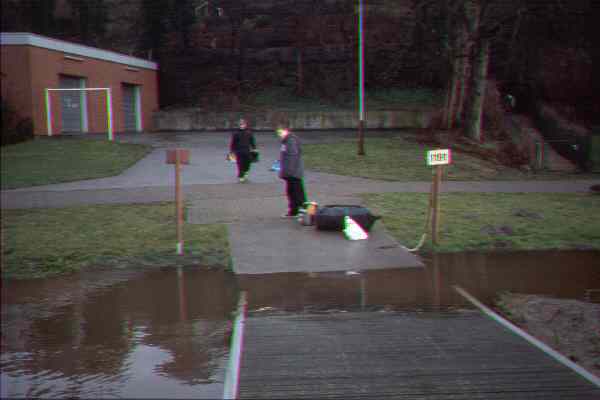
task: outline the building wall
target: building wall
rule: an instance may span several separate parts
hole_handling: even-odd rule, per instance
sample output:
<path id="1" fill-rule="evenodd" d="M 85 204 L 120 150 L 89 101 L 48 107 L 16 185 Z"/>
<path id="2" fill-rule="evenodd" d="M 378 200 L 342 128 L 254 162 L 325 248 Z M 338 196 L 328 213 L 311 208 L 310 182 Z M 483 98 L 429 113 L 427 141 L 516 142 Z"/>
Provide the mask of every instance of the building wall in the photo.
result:
<path id="1" fill-rule="evenodd" d="M 158 111 L 157 84 L 156 72 L 135 67 L 131 68 L 126 65 L 82 57 L 66 58 L 64 53 L 35 47 L 30 47 L 32 67 L 32 96 L 34 109 L 42 111 L 36 113 L 35 124 L 37 134 L 39 130 L 38 126 L 42 126 L 44 135 L 46 120 L 44 109 L 44 88 L 58 88 L 60 75 L 67 75 L 86 79 L 85 86 L 89 88 L 99 88 L 110 87 L 112 96 L 114 129 L 115 133 L 124 130 L 124 120 L 122 110 L 122 83 L 141 85 L 142 130 L 152 130 L 152 113 Z M 88 100 L 87 104 L 89 127 L 89 132 L 105 132 L 107 127 L 105 95 L 93 92 L 88 94 Z M 53 113 L 53 132 L 60 132 L 60 105 L 59 98 L 60 92 L 54 92 L 50 94 Z"/>
<path id="2" fill-rule="evenodd" d="M 11 106 L 18 114 L 20 118 L 32 118 L 34 114 L 31 95 L 32 93 L 31 86 L 30 55 L 27 46 L 1 46 L 0 51 L 1 83 L 1 92 L 3 101 L 7 100 Z"/>
<path id="3" fill-rule="evenodd" d="M 122 84 L 140 85 L 142 130 L 154 130 L 152 114 L 158 110 L 158 86 L 156 70 L 93 58 L 88 56 L 28 45 L 2 45 L 2 94 L 19 110 L 22 117 L 32 117 L 35 135 L 47 135 L 47 122 L 45 106 L 45 88 L 59 88 L 60 76 L 66 75 L 85 79 L 85 88 L 111 88 L 113 111 L 113 131 L 119 132 L 124 130 L 124 119 L 122 101 Z M 107 132 L 106 92 L 88 92 L 87 99 L 88 132 Z M 52 112 L 52 134 L 61 134 L 60 92 L 50 92 L 50 101 Z M 64 47 L 69 50 L 69 43 Z"/>

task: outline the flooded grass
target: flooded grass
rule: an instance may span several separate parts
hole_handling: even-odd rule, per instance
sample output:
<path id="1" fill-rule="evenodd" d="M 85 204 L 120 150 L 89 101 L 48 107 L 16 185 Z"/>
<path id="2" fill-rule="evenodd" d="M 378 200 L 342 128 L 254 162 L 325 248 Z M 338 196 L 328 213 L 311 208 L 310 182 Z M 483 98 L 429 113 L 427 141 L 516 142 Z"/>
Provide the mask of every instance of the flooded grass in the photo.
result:
<path id="1" fill-rule="evenodd" d="M 184 256 L 176 256 L 175 209 L 171 202 L 154 205 L 103 205 L 54 209 L 2 210 L 2 221 L 3 239 L 2 276 L 9 278 L 25 278 L 44 277 L 76 271 L 84 267 L 94 265 L 111 265 L 116 266 L 139 265 L 159 266 L 164 265 L 197 265 L 226 267 L 229 263 L 229 255 L 226 228 L 222 225 L 184 225 Z"/>
<path id="2" fill-rule="evenodd" d="M 440 242 L 435 251 L 450 252 L 470 250 L 531 250 L 554 249 L 600 249 L 600 196 L 586 194 L 502 193 L 445 193 L 440 195 L 441 213 Z M 415 246 L 423 233 L 427 216 L 428 194 L 412 193 L 388 193 L 386 194 L 369 194 L 364 196 L 369 207 L 374 213 L 383 216 L 382 222 L 387 229 L 400 243 L 409 248 Z M 432 251 L 432 245 L 428 239 L 422 251 Z"/>

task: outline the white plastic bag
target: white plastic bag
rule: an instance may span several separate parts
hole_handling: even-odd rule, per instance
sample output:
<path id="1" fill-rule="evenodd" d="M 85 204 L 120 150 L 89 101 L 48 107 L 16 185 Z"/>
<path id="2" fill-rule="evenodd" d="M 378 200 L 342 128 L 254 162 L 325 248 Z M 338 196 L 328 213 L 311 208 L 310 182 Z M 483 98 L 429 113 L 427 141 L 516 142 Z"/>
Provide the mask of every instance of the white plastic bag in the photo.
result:
<path id="1" fill-rule="evenodd" d="M 343 231 L 347 239 L 352 240 L 363 240 L 368 238 L 368 234 L 364 231 L 358 223 L 348 216 L 344 216 L 344 227 Z"/>

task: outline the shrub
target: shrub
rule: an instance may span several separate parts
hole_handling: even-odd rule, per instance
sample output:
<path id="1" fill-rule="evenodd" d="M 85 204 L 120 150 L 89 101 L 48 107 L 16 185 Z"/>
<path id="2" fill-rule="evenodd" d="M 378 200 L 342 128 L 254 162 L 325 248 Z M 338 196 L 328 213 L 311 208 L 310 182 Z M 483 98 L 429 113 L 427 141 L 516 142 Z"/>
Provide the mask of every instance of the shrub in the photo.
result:
<path id="1" fill-rule="evenodd" d="M 568 119 L 565 113 L 568 108 L 558 106 L 554 104 L 540 103 L 536 111 L 535 122 L 539 129 L 544 133 L 544 137 L 559 154 L 577 164 L 579 168 L 585 170 L 589 169 L 589 134 L 584 126 Z"/>
<path id="2" fill-rule="evenodd" d="M 500 147 L 498 154 L 498 159 L 501 164 L 514 168 L 519 168 L 528 165 L 530 162 L 530 156 L 525 150 L 521 149 L 515 144 L 511 141 L 504 141 Z"/>
<path id="3" fill-rule="evenodd" d="M 1 141 L 0 145 L 5 146 L 3 145 L 13 144 L 29 140 L 33 138 L 33 124 L 30 118 L 20 118 L 18 114 L 4 99 L 0 99 L 1 129 L 0 133 L 1 137 Z"/>

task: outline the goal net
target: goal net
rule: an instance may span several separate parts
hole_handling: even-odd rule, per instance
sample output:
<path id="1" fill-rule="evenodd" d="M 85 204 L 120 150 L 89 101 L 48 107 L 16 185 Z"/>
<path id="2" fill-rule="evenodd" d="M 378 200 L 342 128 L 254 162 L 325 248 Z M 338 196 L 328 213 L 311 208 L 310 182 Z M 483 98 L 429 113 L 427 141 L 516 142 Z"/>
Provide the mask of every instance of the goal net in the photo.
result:
<path id="1" fill-rule="evenodd" d="M 114 141 L 113 124 L 113 112 L 111 88 L 45 88 L 45 103 L 47 130 L 48 136 L 53 136 L 54 132 L 53 126 L 58 126 L 57 116 L 60 115 L 60 125 L 63 131 L 67 131 L 70 129 L 83 133 L 87 132 L 91 123 L 93 130 L 106 129 L 108 140 Z M 60 112 L 55 112 L 56 108 L 60 108 Z"/>

